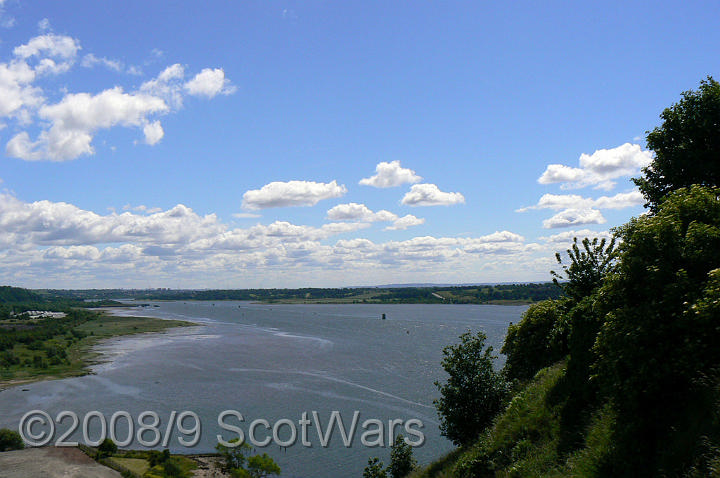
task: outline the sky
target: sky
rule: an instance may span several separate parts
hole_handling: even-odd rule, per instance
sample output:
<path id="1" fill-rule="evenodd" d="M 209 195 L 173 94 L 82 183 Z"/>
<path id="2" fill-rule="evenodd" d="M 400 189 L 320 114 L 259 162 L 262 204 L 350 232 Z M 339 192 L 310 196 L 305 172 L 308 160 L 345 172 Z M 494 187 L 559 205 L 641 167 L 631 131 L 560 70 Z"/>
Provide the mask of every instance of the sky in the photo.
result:
<path id="1" fill-rule="evenodd" d="M 720 76 L 720 5 L 716 2 L 618 2 L 240 1 L 214 0 L 195 2 L 0 0 L 0 283 L 31 288 L 155 288 L 336 287 L 404 283 L 472 283 L 546 281 L 555 265 L 554 253 L 569 248 L 573 237 L 607 237 L 612 229 L 643 213 L 644 200 L 631 181 L 653 159 L 645 144 L 645 133 L 661 124 L 660 113 L 707 76 Z"/>

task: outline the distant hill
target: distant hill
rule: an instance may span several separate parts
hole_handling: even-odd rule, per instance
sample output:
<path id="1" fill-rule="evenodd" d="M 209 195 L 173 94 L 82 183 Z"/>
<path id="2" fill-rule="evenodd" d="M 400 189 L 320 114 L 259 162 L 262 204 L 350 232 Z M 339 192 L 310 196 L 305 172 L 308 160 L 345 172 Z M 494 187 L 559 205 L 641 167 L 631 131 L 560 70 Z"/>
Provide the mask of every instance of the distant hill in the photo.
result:
<path id="1" fill-rule="evenodd" d="M 35 302 L 42 301 L 41 296 L 29 290 L 21 288 L 9 286 L 0 286 L 0 303 L 6 304 L 28 302 Z"/>

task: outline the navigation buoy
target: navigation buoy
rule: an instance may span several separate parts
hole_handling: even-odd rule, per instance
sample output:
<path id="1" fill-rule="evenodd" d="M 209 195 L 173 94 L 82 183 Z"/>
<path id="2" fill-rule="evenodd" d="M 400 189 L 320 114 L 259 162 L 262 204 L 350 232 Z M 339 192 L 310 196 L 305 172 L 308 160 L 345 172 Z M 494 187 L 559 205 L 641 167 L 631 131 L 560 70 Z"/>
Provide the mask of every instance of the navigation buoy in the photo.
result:
<path id="1" fill-rule="evenodd" d="M 384 312 L 382 315 L 382 320 L 386 320 L 386 315 Z"/>

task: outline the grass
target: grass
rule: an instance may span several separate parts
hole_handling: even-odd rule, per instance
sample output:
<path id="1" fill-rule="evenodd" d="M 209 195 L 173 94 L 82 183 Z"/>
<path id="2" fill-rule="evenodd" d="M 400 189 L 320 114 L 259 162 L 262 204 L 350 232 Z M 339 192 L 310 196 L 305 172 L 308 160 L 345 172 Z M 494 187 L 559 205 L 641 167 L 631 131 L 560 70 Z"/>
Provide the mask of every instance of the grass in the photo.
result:
<path id="1" fill-rule="evenodd" d="M 548 396 L 565 372 L 565 365 L 560 363 L 540 371 L 528 385 L 514 397 L 505 410 L 481 438 L 471 447 L 456 450 L 425 468 L 412 473 L 409 478 L 484 477 L 500 477 L 505 478 L 562 476 L 557 474 L 557 470 L 562 464 L 557 449 L 559 439 L 560 417 L 560 407 L 549 405 Z"/>
<path id="2" fill-rule="evenodd" d="M 108 457 L 108 461 L 116 463 L 122 467 L 129 470 L 133 473 L 139 476 L 143 476 L 150 468 L 149 463 L 146 459 L 140 458 L 132 458 L 114 457 L 116 456 L 109 458 Z"/>
<path id="3" fill-rule="evenodd" d="M 98 318 L 87 321 L 74 329 L 87 335 L 83 338 L 78 338 L 71 335 L 62 335 L 43 341 L 42 348 L 36 347 L 30 349 L 24 344 L 16 344 L 11 352 L 20 359 L 21 363 L 0 369 L 0 388 L 43 380 L 64 378 L 84 375 L 88 374 L 88 368 L 99 356 L 91 351 L 93 346 L 101 340 L 113 337 L 141 333 L 160 332 L 174 327 L 196 325 L 189 322 L 140 317 L 119 317 L 102 314 Z M 47 356 L 46 348 L 56 348 L 62 354 L 53 360 Z M 36 357 L 40 357 L 39 361 L 35 363 Z"/>

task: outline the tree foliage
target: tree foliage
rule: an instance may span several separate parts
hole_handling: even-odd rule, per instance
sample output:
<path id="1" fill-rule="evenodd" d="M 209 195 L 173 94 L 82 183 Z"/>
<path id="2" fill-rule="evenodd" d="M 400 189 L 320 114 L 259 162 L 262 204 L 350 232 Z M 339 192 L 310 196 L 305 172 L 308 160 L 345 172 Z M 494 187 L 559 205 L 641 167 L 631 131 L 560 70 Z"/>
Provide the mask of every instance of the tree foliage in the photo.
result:
<path id="1" fill-rule="evenodd" d="M 368 464 L 365 468 L 363 472 L 363 478 L 387 478 L 387 473 L 384 466 L 383 462 L 376 457 L 368 458 Z"/>
<path id="2" fill-rule="evenodd" d="M 0 452 L 23 449 L 25 445 L 19 433 L 16 431 L 5 428 L 1 428 L 0 431 Z"/>
<path id="3" fill-rule="evenodd" d="M 524 381 L 530 379 L 541 369 L 551 365 L 564 357 L 567 351 L 566 339 L 560 335 L 559 325 L 563 311 L 562 301 L 546 300 L 530 306 L 519 323 L 510 325 L 501 352 L 507 356 L 504 368 L 504 373 L 508 379 Z"/>
<path id="4" fill-rule="evenodd" d="M 443 353 L 442 367 L 450 375 L 446 383 L 435 382 L 442 396 L 434 402 L 441 421 L 440 427 L 441 433 L 457 445 L 466 445 L 472 443 L 489 424 L 500 410 L 508 391 L 508 386 L 502 374 L 494 370 L 493 363 L 495 357 L 492 353 L 492 347 L 485 347 L 486 335 L 480 331 L 476 336 L 468 332 L 460 335 L 460 343 L 445 347 Z"/>
<path id="5" fill-rule="evenodd" d="M 417 463 L 413 456 L 413 451 L 411 446 L 405 442 L 403 435 L 398 435 L 395 439 L 394 443 L 391 447 L 391 462 L 387 470 L 391 478 L 404 478 L 416 467 Z"/>
<path id="6" fill-rule="evenodd" d="M 687 451 L 697 447 L 699 438 L 711 432 L 714 389 L 718 382 L 720 363 L 720 317 L 718 313 L 718 270 L 720 263 L 720 190 L 693 186 L 673 192 L 663 201 L 656 215 L 633 219 L 619 231 L 623 241 L 618 271 L 609 277 L 600 294 L 608 309 L 597 343 L 597 374 L 607 394 L 616 404 L 621 429 L 617 430 L 618 449 L 624 452 L 614 461 L 625 463 L 625 471 L 615 471 L 626 476 L 643 469 L 672 470 L 687 464 Z M 677 429 L 683 429 L 682 441 L 678 443 Z M 702 413 L 710 414 L 697 422 Z"/>
<path id="7" fill-rule="evenodd" d="M 661 115 L 663 123 L 647 134 L 647 147 L 655 153 L 651 165 L 643 169 L 643 177 L 633 179 L 647 200 L 647 205 L 655 213 L 665 196 L 676 189 L 693 185 L 720 186 L 720 84 L 711 77 L 701 81 L 698 91 L 685 91 L 680 101 L 663 111 Z"/>
<path id="8" fill-rule="evenodd" d="M 216 449 L 222 460 L 221 470 L 235 478 L 265 478 L 275 475 L 280 475 L 281 469 L 273 459 L 266 453 L 259 455 L 250 455 L 252 448 L 245 442 L 240 442 L 238 438 L 228 441 L 233 446 L 227 446 L 220 443 L 216 444 Z"/>
<path id="9" fill-rule="evenodd" d="M 561 253 L 556 253 L 556 261 L 561 265 L 564 276 L 554 271 L 550 271 L 554 283 L 563 289 L 566 295 L 574 301 L 579 301 L 588 296 L 600 285 L 603 279 L 612 268 L 615 260 L 615 237 L 610 240 L 594 238 L 595 239 L 584 238 L 581 242 L 582 250 L 578 244 L 578 239 L 574 237 L 572 247 L 566 251 L 570 264 L 563 264 Z"/>

